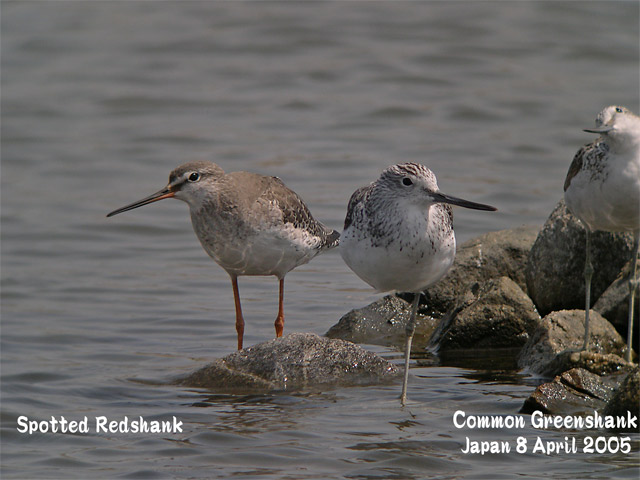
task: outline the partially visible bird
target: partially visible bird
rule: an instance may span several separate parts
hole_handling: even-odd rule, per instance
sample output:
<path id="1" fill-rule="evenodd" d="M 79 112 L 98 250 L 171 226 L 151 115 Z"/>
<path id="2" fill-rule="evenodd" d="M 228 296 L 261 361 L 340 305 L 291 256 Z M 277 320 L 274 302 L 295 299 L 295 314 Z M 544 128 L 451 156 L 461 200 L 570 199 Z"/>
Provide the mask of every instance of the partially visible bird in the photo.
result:
<path id="1" fill-rule="evenodd" d="M 220 166 L 210 162 L 191 162 L 180 166 L 171 172 L 168 185 L 150 196 L 109 213 L 108 217 L 167 198 L 175 198 L 186 202 L 189 206 L 193 228 L 202 246 L 209 256 L 225 270 L 231 278 L 236 314 L 237 348 L 243 349 L 244 322 L 238 287 L 238 276 L 247 275 L 253 276 L 274 275 L 279 279 L 279 308 L 275 323 L 276 337 L 282 336 L 284 325 L 284 278 L 287 273 L 298 266 L 306 263 L 320 253 L 337 246 L 339 241 L 339 233 L 315 220 L 301 198 L 278 178 L 247 172 L 234 172 L 226 174 Z"/>
<path id="2" fill-rule="evenodd" d="M 608 106 L 598 113 L 595 123 L 597 127 L 583 131 L 600 135 L 595 141 L 584 146 L 576 153 L 569 169 L 564 185 L 564 198 L 569 211 L 583 223 L 586 229 L 585 294 L 585 335 L 582 349 L 587 350 L 590 341 L 589 320 L 589 311 L 591 304 L 591 280 L 594 270 L 591 261 L 591 231 L 602 230 L 611 232 L 628 231 L 634 233 L 634 246 L 632 252 L 633 267 L 629 282 L 628 343 L 625 355 L 627 361 L 631 361 L 631 352 L 635 295 L 638 283 L 636 279 L 636 263 L 640 238 L 640 118 L 622 106 Z"/>
<path id="3" fill-rule="evenodd" d="M 424 289 L 442 278 L 453 264 L 456 248 L 451 204 L 473 209 L 493 211 L 497 208 L 450 196 L 440 192 L 433 172 L 424 166 L 416 163 L 403 163 L 386 168 L 376 181 L 355 191 L 349 202 L 339 251 L 347 265 L 363 280 L 380 292 L 393 291 L 414 293 L 410 318 L 406 328 L 404 376 L 401 398 L 403 406 L 406 401 L 410 352 L 415 327 L 420 294 Z"/>

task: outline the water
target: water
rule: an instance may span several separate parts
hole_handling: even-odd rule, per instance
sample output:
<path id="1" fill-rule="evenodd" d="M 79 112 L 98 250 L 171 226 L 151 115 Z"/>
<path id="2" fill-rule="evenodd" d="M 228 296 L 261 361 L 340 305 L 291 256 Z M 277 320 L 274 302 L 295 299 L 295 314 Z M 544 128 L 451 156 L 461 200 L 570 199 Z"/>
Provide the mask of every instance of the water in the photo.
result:
<path id="1" fill-rule="evenodd" d="M 561 196 L 564 177 L 575 151 L 594 137 L 581 131 L 606 104 L 622 104 L 638 112 L 639 6 L 634 2 L 415 2 L 407 3 L 55 2 L 3 1 L 2 6 L 2 478 L 431 478 L 478 477 L 637 478 L 639 437 L 632 434 L 632 453 L 471 455 L 462 453 L 466 437 L 481 440 L 552 440 L 603 433 L 531 429 L 473 431 L 453 427 L 453 413 L 514 415 L 539 380 L 513 370 L 482 371 L 448 366 L 412 368 L 409 409 L 399 408 L 399 385 L 252 396 L 219 395 L 170 386 L 165 382 L 234 350 L 233 303 L 228 276 L 205 256 L 192 232 L 185 204 L 169 200 L 107 220 L 105 213 L 164 187 L 171 168 L 191 159 L 213 159 L 224 168 L 277 175 L 303 196 L 318 219 L 340 229 L 350 194 L 393 162 L 420 161 L 435 171 L 443 192 L 499 207 L 493 214 L 456 209 L 455 229 L 460 242 L 484 232 L 543 222 Z M 343 263 L 335 250 L 287 275 L 285 331 L 325 332 L 347 311 L 378 299 Z M 184 423 L 182 434 L 22 434 L 17 431 L 18 416 L 41 420 L 54 417 L 167 420 L 175 416 Z M 270 278 L 242 278 L 240 284 L 246 321 L 246 346 L 271 338 L 277 307 L 277 282 Z M 367 347 L 399 363 L 399 353 L 378 347 Z"/>

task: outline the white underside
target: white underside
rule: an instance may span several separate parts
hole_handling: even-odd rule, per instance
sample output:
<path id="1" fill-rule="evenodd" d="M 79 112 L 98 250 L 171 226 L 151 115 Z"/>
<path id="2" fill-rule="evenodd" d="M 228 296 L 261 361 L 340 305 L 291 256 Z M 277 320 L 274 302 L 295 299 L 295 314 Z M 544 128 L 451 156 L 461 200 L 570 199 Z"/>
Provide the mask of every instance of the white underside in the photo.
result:
<path id="1" fill-rule="evenodd" d="M 292 225 L 290 231 L 279 229 L 263 230 L 256 234 L 243 239 L 235 239 L 219 240 L 214 243 L 202 243 L 203 247 L 216 262 L 232 276 L 253 275 L 274 275 L 279 278 L 283 278 L 288 272 L 300 265 L 307 263 L 321 251 L 312 245 L 314 238 L 295 230 Z"/>
<path id="2" fill-rule="evenodd" d="M 437 235 L 434 230 L 429 233 L 428 229 L 436 230 L 436 225 L 428 225 L 423 213 L 421 218 L 407 219 L 406 224 L 419 228 L 404 232 L 398 232 L 398 238 L 415 238 L 411 245 L 403 245 L 400 251 L 400 241 L 395 241 L 387 246 L 373 246 L 370 238 L 364 238 L 355 231 L 353 226 L 343 232 L 340 244 L 340 253 L 345 262 L 359 277 L 378 291 L 419 292 L 441 279 L 451 267 L 455 257 L 456 245 L 453 231 L 448 235 Z"/>
<path id="3" fill-rule="evenodd" d="M 605 177 L 593 178 L 589 170 L 582 170 L 573 178 L 565 194 L 565 201 L 569 210 L 592 230 L 617 231 L 635 231 L 640 229 L 640 156 L 636 155 L 633 159 L 620 156 L 612 156 L 605 172 Z"/>
<path id="4" fill-rule="evenodd" d="M 455 250 L 447 252 L 441 251 L 429 258 L 428 262 L 417 263 L 402 256 L 391 254 L 384 249 L 372 247 L 365 242 L 351 244 L 347 240 L 345 247 L 340 250 L 345 263 L 364 281 L 380 292 L 394 291 L 403 292 L 420 292 L 441 279 L 447 272 L 453 263 Z"/>

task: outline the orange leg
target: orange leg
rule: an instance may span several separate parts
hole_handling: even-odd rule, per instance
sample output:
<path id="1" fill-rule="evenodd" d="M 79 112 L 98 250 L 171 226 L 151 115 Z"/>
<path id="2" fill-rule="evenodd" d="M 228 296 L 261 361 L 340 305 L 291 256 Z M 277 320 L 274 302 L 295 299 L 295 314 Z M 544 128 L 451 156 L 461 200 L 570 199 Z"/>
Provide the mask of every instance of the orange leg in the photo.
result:
<path id="1" fill-rule="evenodd" d="M 284 325 L 284 308 L 283 304 L 284 294 L 284 278 L 279 280 L 279 308 L 277 317 L 274 324 L 276 332 L 276 337 L 280 337 L 283 335 Z"/>
<path id="2" fill-rule="evenodd" d="M 235 307 L 236 315 L 236 328 L 237 334 L 238 350 L 241 350 L 243 346 L 244 324 L 240 300 L 237 278 L 232 276 L 231 278 L 233 290 Z"/>

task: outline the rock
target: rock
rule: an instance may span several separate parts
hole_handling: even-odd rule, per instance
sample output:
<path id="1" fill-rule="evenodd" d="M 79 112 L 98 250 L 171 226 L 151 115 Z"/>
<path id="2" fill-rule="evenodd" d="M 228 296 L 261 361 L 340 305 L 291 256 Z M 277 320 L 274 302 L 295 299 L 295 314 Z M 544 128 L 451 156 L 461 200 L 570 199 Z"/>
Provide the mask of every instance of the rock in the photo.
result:
<path id="1" fill-rule="evenodd" d="M 602 377 L 581 368 L 574 368 L 557 376 L 550 382 L 538 386 L 534 392 L 524 403 L 520 413 L 530 413 L 539 410 L 546 414 L 566 415 L 572 413 L 590 413 L 594 410 L 601 410 L 613 397 L 618 384 L 615 377 Z"/>
<path id="2" fill-rule="evenodd" d="M 445 315 L 432 338 L 431 346 L 437 348 L 440 358 L 449 351 L 459 356 L 461 349 L 466 356 L 472 351 L 504 348 L 514 349 L 516 354 L 537 328 L 541 320 L 531 300 L 514 281 L 504 276 L 486 282 L 481 286 L 475 284 L 466 294 L 459 298 L 455 306 Z"/>
<path id="3" fill-rule="evenodd" d="M 353 310 L 344 315 L 336 325 L 332 326 L 325 335 L 330 338 L 337 338 L 351 342 L 387 346 L 393 346 L 400 349 L 404 349 L 405 335 L 405 328 L 410 316 L 411 307 L 410 303 L 394 295 L 388 295 L 365 307 Z M 419 309 L 417 320 L 417 325 L 412 350 L 423 349 L 435 328 L 437 321 L 430 317 L 422 314 Z"/>
<path id="4" fill-rule="evenodd" d="M 578 417 L 587 415 L 599 420 L 607 430 L 639 432 L 638 413 L 640 409 L 640 370 L 637 366 L 633 371 L 626 375 L 618 373 L 604 376 L 597 375 L 580 368 L 575 368 L 558 375 L 550 382 L 538 386 L 534 392 L 524 403 L 520 413 L 532 414 L 536 410 L 546 414 L 567 416 L 572 415 Z M 584 429 L 576 426 L 577 431 Z"/>
<path id="5" fill-rule="evenodd" d="M 629 373 L 609 401 L 604 410 L 605 415 L 623 416 L 627 414 L 627 411 L 632 412 L 633 415 L 637 415 L 640 410 L 640 368 L 637 367 Z M 635 431 L 639 431 L 636 427 Z"/>
<path id="6" fill-rule="evenodd" d="M 622 338 L 611 324 L 599 314 L 591 309 L 590 322 L 591 338 L 589 351 L 583 352 L 575 351 L 582 347 L 584 332 L 584 310 L 564 310 L 553 312 L 545 317 L 522 350 L 518 358 L 518 364 L 521 368 L 546 376 L 553 376 L 575 367 L 581 367 L 597 374 L 604 374 L 629 369 L 630 365 L 622 359 L 626 345 Z"/>
<path id="7" fill-rule="evenodd" d="M 427 313 L 438 318 L 445 314 L 453 305 L 457 297 L 465 292 L 473 283 L 483 283 L 489 279 L 504 276 L 511 278 L 524 290 L 526 286 L 524 272 L 528 257 L 529 251 L 534 242 L 539 228 L 535 226 L 522 226 L 514 229 L 491 232 L 472 239 L 458 247 L 454 264 L 446 276 L 438 283 L 428 288 L 424 294 L 427 308 Z"/>
<path id="8" fill-rule="evenodd" d="M 616 327 L 617 331 L 625 338 L 628 330 L 628 316 L 629 288 L 628 281 L 631 274 L 632 261 L 629 260 L 613 283 L 604 292 L 593 306 L 593 310 L 597 311 Z M 640 321 L 636 313 L 634 324 L 634 348 L 638 350 L 638 336 Z M 636 289 L 636 305 L 640 305 L 640 291 Z M 640 271 L 640 258 L 637 262 L 638 273 Z"/>
<path id="9" fill-rule="evenodd" d="M 374 354 L 346 341 L 330 339 L 307 333 L 293 333 L 280 338 L 258 344 L 233 353 L 202 368 L 177 382 L 181 385 L 227 392 L 248 392 L 280 390 L 311 390 L 338 386 L 367 385 L 394 381 L 399 375 L 398 369 L 390 363 Z"/>
<path id="10" fill-rule="evenodd" d="M 551 214 L 538 235 L 529 254 L 526 270 L 527 291 L 542 316 L 554 311 L 566 309 L 584 308 L 585 296 L 584 276 L 585 254 L 585 230 L 581 223 L 570 213 L 562 199 Z M 632 235 L 628 233 L 613 233 L 598 231 L 591 234 L 591 257 L 594 270 L 591 287 L 591 298 L 594 303 L 614 280 L 630 257 L 633 244 Z"/>

